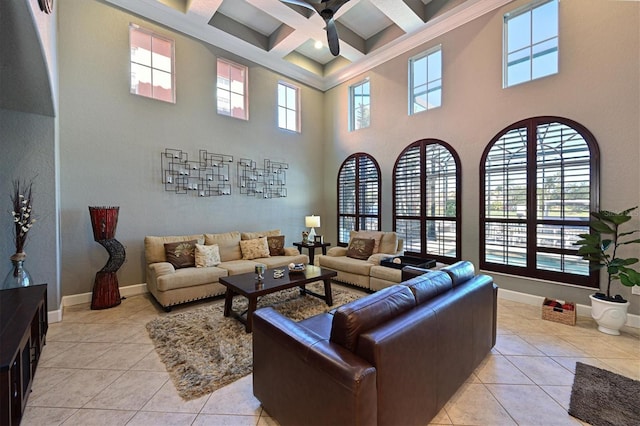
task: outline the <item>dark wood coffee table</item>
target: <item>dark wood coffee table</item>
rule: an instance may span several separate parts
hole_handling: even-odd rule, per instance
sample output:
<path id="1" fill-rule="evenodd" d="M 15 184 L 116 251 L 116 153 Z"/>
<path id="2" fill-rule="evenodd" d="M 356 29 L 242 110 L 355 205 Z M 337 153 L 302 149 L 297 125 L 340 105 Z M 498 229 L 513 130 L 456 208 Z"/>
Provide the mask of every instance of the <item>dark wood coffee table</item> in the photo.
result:
<path id="1" fill-rule="evenodd" d="M 258 297 L 295 287 L 300 287 L 301 294 L 308 294 L 325 300 L 328 306 L 333 306 L 331 287 L 331 278 L 337 276 L 337 272 L 308 264 L 304 272 L 289 273 L 287 267 L 271 269 L 267 269 L 262 280 L 258 281 L 254 272 L 224 277 L 219 278 L 219 282 L 226 286 L 226 293 L 224 309 L 224 317 L 232 316 L 245 324 L 245 329 L 248 334 L 252 331 L 252 318 L 257 306 Z M 248 308 L 246 312 L 238 313 L 232 309 L 234 295 L 242 295 L 248 299 Z M 317 281 L 324 281 L 324 295 L 316 293 L 306 289 L 305 285 Z M 273 275 L 275 269 L 285 269 L 284 276 L 276 279 Z"/>

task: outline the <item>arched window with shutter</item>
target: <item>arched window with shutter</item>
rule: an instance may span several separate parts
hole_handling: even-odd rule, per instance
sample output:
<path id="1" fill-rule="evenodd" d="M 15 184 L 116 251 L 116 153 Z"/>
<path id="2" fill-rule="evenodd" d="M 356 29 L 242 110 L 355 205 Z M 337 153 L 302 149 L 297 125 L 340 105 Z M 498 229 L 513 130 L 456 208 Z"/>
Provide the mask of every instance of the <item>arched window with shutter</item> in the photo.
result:
<path id="1" fill-rule="evenodd" d="M 365 153 L 356 153 L 348 157 L 341 166 L 338 175 L 337 189 L 338 197 L 338 244 L 344 245 L 348 244 L 350 231 L 355 230 L 381 230 L 381 213 L 380 209 L 381 197 L 381 178 L 379 165 L 374 158 Z"/>
<path id="2" fill-rule="evenodd" d="M 451 263 L 460 259 L 460 202 L 461 198 L 460 183 L 460 161 L 455 151 L 445 142 L 434 139 L 424 139 L 411 144 L 402 152 L 396 161 L 393 173 L 393 211 L 394 229 L 404 241 L 405 254 L 426 258 L 436 259 L 445 263 Z"/>
<path id="3" fill-rule="evenodd" d="M 598 273 L 589 269 L 589 264 L 577 255 L 577 247 L 573 245 L 581 233 L 589 233 L 590 211 L 598 210 L 599 176 L 599 151 L 596 140 L 588 130 L 578 123 L 559 117 L 534 117 L 512 124 L 496 135 L 486 148 L 481 160 L 480 177 L 480 268 L 488 270 L 598 288 Z"/>

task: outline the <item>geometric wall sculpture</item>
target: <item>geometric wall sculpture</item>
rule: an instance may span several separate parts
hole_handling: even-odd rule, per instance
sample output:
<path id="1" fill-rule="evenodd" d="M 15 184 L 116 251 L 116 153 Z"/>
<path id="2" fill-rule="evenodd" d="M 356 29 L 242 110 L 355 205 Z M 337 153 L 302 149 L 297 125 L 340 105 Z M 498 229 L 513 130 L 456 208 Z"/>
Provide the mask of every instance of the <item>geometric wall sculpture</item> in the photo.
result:
<path id="1" fill-rule="evenodd" d="M 166 191 L 173 192 L 177 194 L 188 194 L 200 197 L 231 195 L 230 170 L 230 165 L 233 161 L 233 157 L 229 155 L 210 153 L 205 150 L 200 150 L 198 160 L 189 160 L 187 152 L 176 149 L 166 148 L 161 157 L 162 178 Z"/>
<path id="2" fill-rule="evenodd" d="M 257 163 L 250 159 L 242 158 L 236 163 L 237 171 L 237 183 L 240 193 L 249 196 L 255 196 L 263 199 L 280 198 L 287 196 L 286 180 L 286 171 L 288 168 L 288 163 L 274 162 L 268 159 L 264 159 L 264 166 L 261 168 L 257 167 Z"/>

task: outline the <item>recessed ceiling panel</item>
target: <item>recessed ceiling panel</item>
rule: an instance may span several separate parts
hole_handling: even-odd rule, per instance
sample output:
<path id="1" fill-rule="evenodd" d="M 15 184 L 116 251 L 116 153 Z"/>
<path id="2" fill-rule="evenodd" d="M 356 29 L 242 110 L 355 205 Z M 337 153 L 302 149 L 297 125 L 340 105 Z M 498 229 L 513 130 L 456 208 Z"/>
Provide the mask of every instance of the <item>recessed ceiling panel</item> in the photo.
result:
<path id="1" fill-rule="evenodd" d="M 368 0 L 362 0 L 343 14 L 338 17 L 338 21 L 362 38 L 366 40 L 394 23 Z"/>
<path id="2" fill-rule="evenodd" d="M 279 28 L 282 23 L 268 14 L 245 1 L 233 0 L 224 0 L 217 11 L 267 37 Z"/>
<path id="3" fill-rule="evenodd" d="M 324 65 L 332 61 L 335 57 L 331 53 L 328 48 L 326 40 L 322 40 L 322 47 L 318 49 L 315 46 L 316 41 L 311 39 L 299 46 L 296 50 L 296 52 L 304 56 L 309 58 L 318 63 Z"/>

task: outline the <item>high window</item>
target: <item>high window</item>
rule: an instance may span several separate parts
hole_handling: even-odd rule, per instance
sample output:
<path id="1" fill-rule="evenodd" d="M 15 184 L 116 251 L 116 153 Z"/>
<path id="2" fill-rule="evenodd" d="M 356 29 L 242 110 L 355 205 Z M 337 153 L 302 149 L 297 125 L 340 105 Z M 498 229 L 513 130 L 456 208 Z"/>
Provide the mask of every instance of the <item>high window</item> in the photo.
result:
<path id="1" fill-rule="evenodd" d="M 156 34 L 131 23 L 129 28 L 130 42 L 130 93 L 168 102 L 175 103 L 174 64 L 174 41 Z"/>
<path id="2" fill-rule="evenodd" d="M 428 139 L 414 142 L 402 152 L 396 161 L 393 173 L 393 207 L 394 229 L 400 238 L 404 239 L 405 253 L 420 257 L 436 259 L 449 264 L 460 259 L 460 171 L 460 161 L 454 150 L 445 142 L 434 139 Z"/>
<path id="3" fill-rule="evenodd" d="M 558 0 L 536 1 L 505 15 L 504 19 L 503 86 L 507 87 L 553 74 L 558 73 Z"/>
<path id="4" fill-rule="evenodd" d="M 225 115 L 241 119 L 248 120 L 248 107 L 247 92 L 248 68 L 244 66 L 219 58 L 217 61 L 217 110 L 218 114 Z"/>
<path id="5" fill-rule="evenodd" d="M 439 46 L 420 55 L 414 57 L 409 60 L 409 100 L 410 98 L 409 111 L 409 115 L 441 106 L 442 100 L 442 56 L 441 47 Z"/>
<path id="6" fill-rule="evenodd" d="M 598 287 L 598 273 L 589 270 L 589 264 L 577 255 L 577 247 L 573 245 L 580 233 L 589 233 L 589 212 L 597 209 L 599 152 L 596 141 L 589 131 L 578 123 L 556 117 L 535 117 L 518 122 L 501 131 L 486 148 L 481 161 L 480 266 L 483 269 L 586 286 Z"/>
<path id="7" fill-rule="evenodd" d="M 381 213 L 380 209 L 381 195 L 381 183 L 379 166 L 373 157 L 364 153 L 357 153 L 348 157 L 341 165 L 338 176 L 338 244 L 345 244 L 349 242 L 350 230 L 381 230 Z"/>
<path id="8" fill-rule="evenodd" d="M 292 131 L 299 132 L 299 89 L 296 87 L 279 81 L 278 86 L 278 125 L 280 128 Z"/>
<path id="9" fill-rule="evenodd" d="M 350 99 L 350 130 L 356 130 L 370 126 L 370 82 L 366 80 L 349 87 Z"/>

